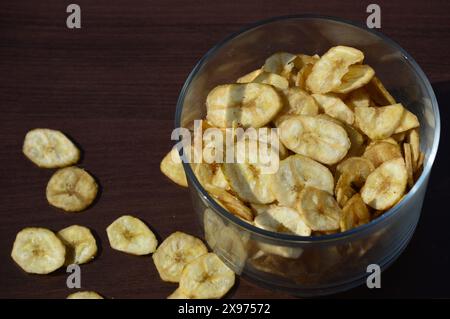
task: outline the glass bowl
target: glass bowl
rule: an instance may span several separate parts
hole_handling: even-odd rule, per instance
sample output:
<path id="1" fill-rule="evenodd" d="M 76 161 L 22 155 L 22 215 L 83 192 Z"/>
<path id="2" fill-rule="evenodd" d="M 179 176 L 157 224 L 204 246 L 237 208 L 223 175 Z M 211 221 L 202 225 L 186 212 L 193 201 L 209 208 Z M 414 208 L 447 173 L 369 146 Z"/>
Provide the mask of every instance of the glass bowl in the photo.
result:
<path id="1" fill-rule="evenodd" d="M 408 244 L 418 222 L 429 177 L 438 146 L 440 133 L 440 122 L 438 106 L 433 90 L 426 76 L 410 55 L 397 44 L 382 34 L 351 22 L 330 17 L 303 15 L 276 18 L 257 23 L 230 36 L 208 51 L 192 70 L 183 87 L 178 100 L 175 121 L 176 127 L 187 127 L 195 119 L 203 119 L 206 113 L 205 100 L 209 91 L 218 84 L 232 83 L 240 76 L 260 67 L 268 56 L 278 51 L 321 55 L 333 45 L 346 45 L 358 48 L 365 53 L 365 62 L 374 68 L 378 76 L 394 97 L 417 115 L 420 121 L 421 149 L 426 153 L 423 172 L 414 186 L 399 204 L 375 220 L 346 232 L 316 237 L 305 237 L 271 232 L 260 229 L 234 216 L 219 205 L 203 188 L 195 176 L 189 164 L 184 165 L 194 208 L 204 232 L 205 239 L 209 246 L 232 270 L 246 278 L 270 289 L 283 291 L 300 296 L 317 296 L 341 292 L 366 282 L 369 264 L 377 264 L 383 271 L 398 257 Z"/>

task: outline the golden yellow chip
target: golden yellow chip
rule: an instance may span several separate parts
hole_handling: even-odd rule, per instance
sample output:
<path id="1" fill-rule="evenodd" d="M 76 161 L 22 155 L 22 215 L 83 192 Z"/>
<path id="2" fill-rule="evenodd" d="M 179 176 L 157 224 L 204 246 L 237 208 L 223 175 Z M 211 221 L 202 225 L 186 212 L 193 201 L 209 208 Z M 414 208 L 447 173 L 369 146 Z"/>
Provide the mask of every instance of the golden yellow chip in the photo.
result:
<path id="1" fill-rule="evenodd" d="M 411 149 L 410 144 L 406 143 L 403 144 L 404 151 L 404 155 L 405 163 L 407 174 L 407 179 L 408 185 L 411 189 L 412 188 L 414 184 L 413 171 L 412 157 L 411 153 Z"/>
<path id="2" fill-rule="evenodd" d="M 240 200 L 238 198 L 227 191 L 219 188 L 212 185 L 209 185 L 206 189 L 218 202 L 222 206 L 231 213 L 235 215 L 248 221 L 253 221 L 253 214 L 250 208 L 248 207 Z"/>
<path id="3" fill-rule="evenodd" d="M 379 79 L 375 76 L 374 76 L 369 83 L 365 87 L 371 98 L 378 106 L 384 106 L 389 105 L 396 104 L 396 101 L 392 96 L 387 90 Z"/>
<path id="4" fill-rule="evenodd" d="M 186 177 L 183 165 L 177 149 L 173 148 L 163 159 L 160 164 L 160 168 L 161 172 L 165 175 L 171 180 L 177 184 L 183 187 L 187 187 L 188 186 Z"/>
<path id="5" fill-rule="evenodd" d="M 280 90 L 284 90 L 288 89 L 289 85 L 289 83 L 287 79 L 277 74 L 273 73 L 266 72 L 262 72 L 254 79 L 253 79 L 252 83 L 256 83 L 267 84 L 272 86 Z"/>
<path id="6" fill-rule="evenodd" d="M 69 295 L 66 299 L 105 299 L 97 293 L 93 291 L 81 291 L 79 292 L 73 293 Z"/>
<path id="7" fill-rule="evenodd" d="M 285 233 L 294 234 L 302 236 L 311 236 L 311 230 L 305 223 L 302 216 L 294 209 L 287 207 L 280 206 L 276 206 L 268 209 L 265 213 L 260 214 L 255 218 L 254 222 L 256 226 L 266 230 L 277 232 Z"/>
<path id="8" fill-rule="evenodd" d="M 89 229 L 85 227 L 77 225 L 73 225 L 60 230 L 57 234 L 66 247 L 66 258 L 65 265 L 74 264 L 82 264 L 88 262 L 94 258 L 97 252 L 97 246 L 96 241 L 94 237 Z"/>
<path id="9" fill-rule="evenodd" d="M 236 83 L 248 83 L 252 82 L 255 78 L 263 72 L 263 70 L 261 69 L 257 69 L 237 79 Z"/>
<path id="10" fill-rule="evenodd" d="M 404 108 L 400 103 L 382 107 L 355 107 L 355 124 L 363 133 L 373 140 L 378 140 L 390 137 L 395 131 L 402 119 Z"/>
<path id="11" fill-rule="evenodd" d="M 370 220 L 370 213 L 366 205 L 362 199 L 359 193 L 357 193 L 351 197 L 343 208 L 342 211 L 342 217 L 340 221 L 340 227 L 342 232 L 346 231 L 361 225 L 368 223 Z"/>
<path id="12" fill-rule="evenodd" d="M 402 156 L 400 148 L 396 143 L 392 143 L 385 140 L 383 140 L 374 143 L 374 144 L 368 146 L 364 152 L 363 157 L 371 161 L 375 167 L 375 168 L 379 166 L 383 163 L 392 159 L 398 158 Z"/>
<path id="13" fill-rule="evenodd" d="M 315 99 L 317 103 L 324 112 L 324 113 L 345 123 L 352 125 L 354 121 L 354 113 L 337 95 L 333 94 L 312 94 L 313 98 Z"/>
<path id="14" fill-rule="evenodd" d="M 333 90 L 333 92 L 340 93 L 347 93 L 362 87 L 368 83 L 372 79 L 375 74 L 374 70 L 370 66 L 366 65 L 350 65 L 347 73 L 342 77 L 340 86 Z"/>

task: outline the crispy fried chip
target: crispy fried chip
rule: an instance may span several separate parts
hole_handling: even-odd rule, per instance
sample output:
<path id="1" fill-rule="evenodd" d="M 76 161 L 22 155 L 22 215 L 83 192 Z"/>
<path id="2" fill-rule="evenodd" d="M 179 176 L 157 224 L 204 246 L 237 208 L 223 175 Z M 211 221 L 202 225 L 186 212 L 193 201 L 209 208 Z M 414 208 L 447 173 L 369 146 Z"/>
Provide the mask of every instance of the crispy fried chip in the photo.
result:
<path id="1" fill-rule="evenodd" d="M 291 207 L 295 207 L 296 203 L 303 188 L 307 186 L 311 186 L 329 192 L 331 195 L 333 192 L 334 182 L 332 174 L 327 167 L 307 157 L 300 155 L 291 155 L 291 156 L 280 162 L 279 168 L 276 174 L 273 175 L 270 184 L 270 188 L 279 204 Z"/>
<path id="2" fill-rule="evenodd" d="M 357 193 L 350 198 L 342 210 L 342 216 L 340 222 L 340 227 L 342 232 L 346 231 L 361 225 L 368 223 L 370 220 L 370 213 L 366 205 L 362 199 L 359 193 Z"/>
<path id="3" fill-rule="evenodd" d="M 355 124 L 366 135 L 373 140 L 377 140 L 387 138 L 391 136 L 401 122 L 404 110 L 403 106 L 400 104 L 391 105 L 382 107 L 355 107 Z"/>
<path id="4" fill-rule="evenodd" d="M 309 95 L 306 91 L 296 87 L 292 87 L 294 88 L 290 88 L 284 92 L 286 99 L 284 106 L 275 119 L 275 123 L 277 124 L 281 123 L 283 117 L 287 115 L 317 115 L 319 112 L 319 108 L 313 97 Z"/>
<path id="5" fill-rule="evenodd" d="M 180 280 L 179 289 L 185 294 L 195 299 L 218 299 L 224 296 L 233 286 L 235 282 L 235 274 L 220 260 L 218 256 L 213 253 L 208 253 L 201 256 L 190 263 L 183 270 Z"/>
<path id="6" fill-rule="evenodd" d="M 352 65 L 348 67 L 348 72 L 342 77 L 340 86 L 333 90 L 334 92 L 339 93 L 347 93 L 362 87 L 368 83 L 372 79 L 375 74 L 374 70 L 370 66 L 366 65 Z"/>
<path id="7" fill-rule="evenodd" d="M 413 171 L 412 157 L 411 153 L 411 149 L 410 144 L 406 143 L 403 144 L 404 151 L 404 155 L 405 165 L 407 173 L 407 182 L 409 187 L 412 188 L 414 184 Z"/>
<path id="8" fill-rule="evenodd" d="M 79 292 L 73 293 L 66 297 L 68 298 L 65 299 L 104 299 L 102 296 L 97 293 L 93 291 L 81 291 Z"/>
<path id="9" fill-rule="evenodd" d="M 78 212 L 83 210 L 92 204 L 97 195 L 98 190 L 98 186 L 95 180 L 89 173 L 82 169 L 77 167 L 68 167 L 59 170 L 53 174 L 47 185 L 46 192 L 46 196 L 49 204 L 68 212 Z"/>
<path id="10" fill-rule="evenodd" d="M 80 158 L 80 150 L 61 132 L 56 130 L 46 129 L 35 129 L 28 132 L 26 135 L 23 146 L 23 152 L 27 158 L 40 167 L 47 168 L 59 168 L 69 166 L 77 163 Z"/>
<path id="11" fill-rule="evenodd" d="M 173 148 L 163 159 L 160 164 L 160 168 L 161 172 L 171 180 L 177 184 L 183 187 L 187 187 L 188 186 L 186 177 L 182 162 L 177 149 Z"/>
<path id="12" fill-rule="evenodd" d="M 410 144 L 411 150 L 412 160 L 414 173 L 418 167 L 418 163 L 420 154 L 420 139 L 418 129 L 413 129 L 408 132 L 406 138 L 408 143 Z"/>
<path id="13" fill-rule="evenodd" d="M 403 158 L 397 158 L 385 162 L 373 171 L 368 177 L 365 184 L 361 190 L 361 196 L 364 202 L 371 207 L 378 210 L 385 210 L 390 208 L 398 202 L 402 197 L 405 191 L 407 182 L 407 172 Z"/>
<path id="14" fill-rule="evenodd" d="M 354 116 L 353 112 L 340 98 L 333 94 L 312 94 L 313 97 L 320 107 L 326 114 L 343 122 L 352 125 L 354 121 Z"/>
<path id="15" fill-rule="evenodd" d="M 372 104 L 371 103 L 370 97 L 365 88 L 360 88 L 353 91 L 346 97 L 344 102 L 353 110 L 356 107 L 368 107 Z"/>
<path id="16" fill-rule="evenodd" d="M 278 206 L 276 207 L 270 208 L 265 212 L 259 215 L 255 218 L 254 222 L 256 226 L 266 230 L 285 233 L 294 234 L 302 236 L 311 236 L 311 230 L 305 223 L 301 215 L 295 210 L 291 208 L 282 206 Z"/>
<path id="17" fill-rule="evenodd" d="M 285 90 L 289 88 L 289 83 L 287 79 L 277 74 L 273 73 L 265 72 L 263 72 L 257 76 L 252 82 L 255 83 L 267 84 L 281 90 Z"/>
<path id="18" fill-rule="evenodd" d="M 263 71 L 272 73 L 280 75 L 286 77 L 290 74 L 294 66 L 294 61 L 297 57 L 296 55 L 285 52 L 278 52 L 267 58 L 263 67 L 262 66 Z"/>
<path id="19" fill-rule="evenodd" d="M 208 94 L 206 102 L 207 110 L 207 120 L 215 126 L 224 128 L 231 127 L 235 121 L 239 126 L 259 128 L 269 123 L 282 107 L 281 97 L 273 87 L 266 84 L 252 83 L 246 84 L 238 84 L 220 85 L 215 88 Z"/>
<path id="20" fill-rule="evenodd" d="M 219 188 L 212 185 L 209 185 L 206 189 L 218 202 L 222 206 L 231 213 L 235 215 L 248 221 L 253 221 L 253 214 L 250 208 L 246 206 L 243 202 L 236 197 L 225 190 Z"/>
<path id="21" fill-rule="evenodd" d="M 395 129 L 394 133 L 399 133 L 407 131 L 411 129 L 419 127 L 419 122 L 417 116 L 405 109 L 400 122 L 396 129 Z"/>
<path id="22" fill-rule="evenodd" d="M 89 229 L 83 226 L 73 225 L 60 230 L 57 234 L 66 247 L 66 258 L 65 265 L 76 264 L 81 264 L 86 263 L 93 259 L 97 252 L 97 246 L 96 241 L 94 237 Z"/>
<path id="23" fill-rule="evenodd" d="M 379 166 L 383 163 L 392 159 L 394 159 L 402 156 L 400 150 L 399 145 L 383 140 L 374 143 L 374 144 L 368 146 L 364 152 L 363 157 L 371 161 L 375 167 L 375 168 Z"/>
<path id="24" fill-rule="evenodd" d="M 155 265 L 162 280 L 170 282 L 179 282 L 184 267 L 192 261 L 208 252 L 206 247 L 201 240 L 185 233 L 176 231 L 178 232 L 173 233 L 163 241 L 155 252 L 152 257 Z"/>
<path id="25" fill-rule="evenodd" d="M 282 122 L 279 127 L 280 131 L 280 140 L 287 148 L 297 153 L 311 158 L 325 164 L 334 164 L 340 161 L 347 153 L 350 147 L 350 141 L 345 130 L 340 126 L 332 122 L 319 117 L 297 115 L 299 116 L 292 116 Z"/>
<path id="26" fill-rule="evenodd" d="M 11 254 L 12 259 L 27 273 L 40 274 L 47 274 L 52 272 L 59 268 L 64 264 L 66 251 L 64 244 L 61 241 L 52 231 L 44 228 L 36 228 L 32 227 L 23 229 L 18 233 L 14 242 Z"/>
<path id="27" fill-rule="evenodd" d="M 237 79 L 236 83 L 248 83 L 252 82 L 255 78 L 263 72 L 263 70 L 261 69 L 257 69 Z"/>
<path id="28" fill-rule="evenodd" d="M 364 58 L 364 54 L 360 51 L 354 48 L 343 46 L 337 46 L 328 50 L 314 65 L 311 73 L 306 80 L 306 85 L 309 90 L 314 93 L 327 93 L 339 87 L 342 83 L 342 79 L 349 69 L 351 65 L 361 62 Z"/>
<path id="29" fill-rule="evenodd" d="M 387 90 L 379 79 L 375 76 L 374 75 L 372 79 L 371 80 L 365 87 L 369 94 L 371 98 L 378 106 L 382 106 L 396 104 L 395 100 L 392 96 Z"/>
<path id="30" fill-rule="evenodd" d="M 314 231 L 326 231 L 337 230 L 340 226 L 341 210 L 338 204 L 332 195 L 328 192 L 311 187 L 305 187 L 301 192 L 296 208 L 304 218 L 306 224 Z"/>
<path id="31" fill-rule="evenodd" d="M 152 231 L 139 219 L 129 215 L 125 215 L 120 217 L 107 227 L 107 234 L 111 248 L 123 252 L 134 255 L 145 255 L 155 252 L 158 243 L 156 238 Z"/>

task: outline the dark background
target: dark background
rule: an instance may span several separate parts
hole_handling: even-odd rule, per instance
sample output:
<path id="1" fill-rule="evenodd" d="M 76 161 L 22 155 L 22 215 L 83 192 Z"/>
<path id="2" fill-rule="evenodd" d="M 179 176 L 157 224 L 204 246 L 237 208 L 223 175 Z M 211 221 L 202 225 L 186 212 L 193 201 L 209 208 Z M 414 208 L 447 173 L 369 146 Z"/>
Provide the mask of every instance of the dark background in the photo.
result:
<path id="1" fill-rule="evenodd" d="M 164 298 L 177 287 L 160 280 L 150 257 L 133 257 L 110 249 L 104 230 L 114 219 L 123 214 L 133 214 L 147 221 L 161 240 L 177 229 L 199 235 L 188 191 L 174 185 L 159 172 L 159 162 L 171 145 L 170 134 L 173 127 L 175 105 L 180 90 L 190 70 L 208 49 L 228 34 L 259 20 L 280 15 L 312 13 L 336 16 L 364 23 L 367 17 L 366 8 L 370 1 L 265 1 L 161 0 L 157 1 L 77 0 L 82 9 L 82 30 L 66 29 L 66 7 L 71 1 L 55 0 L 35 1 L 1 0 L 0 5 L 0 224 L 0 298 L 65 298 L 71 291 L 65 286 L 66 276 L 64 270 L 45 276 L 27 275 L 12 262 L 10 252 L 16 233 L 26 226 L 42 226 L 57 230 L 72 224 L 86 225 L 95 231 L 102 249 L 94 262 L 82 266 L 82 288 L 95 290 L 109 298 Z M 412 241 L 404 253 L 382 276 L 382 288 L 376 291 L 360 287 L 335 297 L 450 297 L 450 259 L 449 162 L 447 124 L 450 118 L 447 108 L 450 101 L 450 40 L 449 1 L 378 1 L 382 9 L 382 32 L 396 41 L 414 57 L 430 79 L 440 104 L 442 127 L 441 144 L 431 178 L 420 222 Z M 34 167 L 20 152 L 26 131 L 37 127 L 47 127 L 63 130 L 83 147 L 84 158 L 81 164 L 98 178 L 103 188 L 100 199 L 91 209 L 79 214 L 67 214 L 48 206 L 45 196 L 45 186 L 53 171 Z M 236 298 L 286 298 L 290 296 L 260 288 L 242 279 L 229 297 Z"/>

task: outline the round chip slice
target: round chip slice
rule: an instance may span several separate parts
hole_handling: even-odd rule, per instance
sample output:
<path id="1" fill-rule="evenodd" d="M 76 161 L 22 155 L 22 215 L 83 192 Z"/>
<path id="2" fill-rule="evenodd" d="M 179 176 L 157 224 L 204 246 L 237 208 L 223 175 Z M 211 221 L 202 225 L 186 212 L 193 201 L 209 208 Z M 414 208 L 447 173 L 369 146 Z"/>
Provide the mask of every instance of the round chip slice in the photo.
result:
<path id="1" fill-rule="evenodd" d="M 97 293 L 93 291 L 82 291 L 74 293 L 73 293 L 69 295 L 66 299 L 104 299 L 102 296 Z"/>
<path id="2" fill-rule="evenodd" d="M 307 186 L 311 186 L 328 192 L 332 195 L 334 186 L 334 180 L 332 175 L 328 168 L 310 158 L 300 155 L 292 155 L 280 162 L 279 168 L 276 174 L 273 175 L 270 185 L 271 190 L 279 204 L 284 206 L 295 207 L 295 205 L 302 189 Z"/>
<path id="3" fill-rule="evenodd" d="M 94 237 L 89 229 L 85 227 L 76 225 L 72 225 L 59 231 L 57 235 L 66 246 L 66 258 L 65 265 L 74 264 L 82 264 L 87 262 L 93 259 L 97 252 L 97 246 L 96 241 Z"/>
<path id="4" fill-rule="evenodd" d="M 379 107 L 355 107 L 355 125 L 365 134 L 373 140 L 378 140 L 390 137 L 395 131 L 402 119 L 404 108 L 401 104 L 396 104 L 392 105 Z"/>
<path id="5" fill-rule="evenodd" d="M 282 121 L 279 127 L 280 131 L 280 140 L 287 148 L 297 153 L 311 158 L 325 164 L 335 164 L 345 157 L 350 147 L 350 141 L 345 130 L 340 126 L 328 120 L 318 117 L 300 115 L 296 116 L 292 116 Z"/>
<path id="6" fill-rule="evenodd" d="M 353 91 L 346 97 L 345 102 L 352 110 L 357 106 L 362 107 L 369 107 L 371 104 L 370 96 L 369 95 L 365 88 L 360 88 Z"/>
<path id="7" fill-rule="evenodd" d="M 135 255 L 145 255 L 155 252 L 157 245 L 157 239 L 151 230 L 139 219 L 128 215 L 124 215 L 113 222 L 107 229 L 107 235 L 112 249 Z"/>
<path id="8" fill-rule="evenodd" d="M 263 126 L 270 122 L 282 107 L 282 101 L 280 96 L 272 86 L 266 84 L 254 83 L 238 84 L 221 85 L 216 87 L 208 94 L 206 102 L 207 110 L 207 120 L 213 125 L 220 128 L 232 127 L 233 123 L 237 123 L 240 126 L 258 128 Z"/>
<path id="9" fill-rule="evenodd" d="M 312 94 L 313 97 L 324 112 L 330 116 L 339 120 L 345 123 L 352 125 L 354 121 L 354 116 L 353 112 L 340 98 L 333 94 Z"/>
<path id="10" fill-rule="evenodd" d="M 27 273 L 40 274 L 47 274 L 52 272 L 64 265 L 66 250 L 64 245 L 58 237 L 50 230 L 43 228 L 25 228 L 18 233 L 15 240 L 11 254 L 12 259 Z"/>
<path id="11" fill-rule="evenodd" d="M 400 148 L 398 145 L 399 144 L 388 142 L 384 140 L 382 141 L 376 142 L 373 144 L 368 146 L 364 152 L 363 157 L 366 158 L 372 162 L 375 168 L 379 166 L 383 163 L 392 159 L 394 159 L 402 156 Z"/>
<path id="12" fill-rule="evenodd" d="M 313 98 L 305 91 L 297 87 L 294 87 L 284 91 L 286 99 L 284 106 L 275 119 L 275 124 L 279 125 L 283 119 L 287 116 L 292 115 L 317 115 L 319 112 L 319 108 L 317 104 Z"/>
<path id="13" fill-rule="evenodd" d="M 394 132 L 396 134 L 403 132 L 419 127 L 420 124 L 418 119 L 416 115 L 409 111 L 405 109 L 403 115 L 399 124 L 396 128 Z"/>
<path id="14" fill-rule="evenodd" d="M 301 193 L 296 207 L 303 217 L 306 224 L 314 231 L 330 231 L 339 229 L 340 225 L 341 209 L 332 195 L 328 192 L 311 187 L 305 187 Z"/>
<path id="15" fill-rule="evenodd" d="M 231 213 L 235 215 L 248 221 L 253 221 L 253 214 L 250 208 L 246 206 L 243 202 L 236 197 L 225 190 L 211 185 L 207 185 L 206 189 L 210 195 L 217 199 L 218 203 Z"/>
<path id="16" fill-rule="evenodd" d="M 311 230 L 305 223 L 301 215 L 295 210 L 288 207 L 278 206 L 267 209 L 264 213 L 260 214 L 255 218 L 254 222 L 256 226 L 269 231 L 285 233 L 294 234 L 302 236 L 311 236 Z"/>
<path id="17" fill-rule="evenodd" d="M 293 54 L 285 52 L 277 52 L 266 59 L 265 63 L 262 69 L 267 72 L 273 73 L 287 77 L 290 73 L 294 66 L 294 62 L 297 58 L 297 56 Z"/>
<path id="18" fill-rule="evenodd" d="M 307 79 L 306 84 L 309 90 L 314 93 L 327 93 L 337 88 L 341 85 L 343 76 L 348 72 L 349 66 L 363 61 L 365 55 L 359 50 L 345 46 L 337 46 L 330 49 L 315 63 L 311 73 Z"/>
<path id="19" fill-rule="evenodd" d="M 375 74 L 374 70 L 370 66 L 366 65 L 351 65 L 349 68 L 347 73 L 342 77 L 340 86 L 332 91 L 339 93 L 347 93 L 354 90 L 360 88 L 368 83 L 372 79 Z"/>
<path id="20" fill-rule="evenodd" d="M 92 204 L 97 195 L 98 189 L 98 185 L 92 176 L 83 169 L 76 167 L 68 167 L 59 170 L 53 175 L 47 185 L 46 192 L 46 196 L 48 201 L 51 205 L 69 212 L 78 212 L 83 210 Z"/>
<path id="21" fill-rule="evenodd" d="M 80 158 L 80 150 L 61 132 L 56 130 L 46 129 L 35 129 L 28 132 L 26 135 L 23 146 L 23 152 L 26 156 L 29 159 L 39 167 L 48 168 L 58 168 L 72 165 L 78 162 Z"/>
<path id="22" fill-rule="evenodd" d="M 233 286 L 235 282 L 235 274 L 222 262 L 218 256 L 213 253 L 208 253 L 201 256 L 190 263 L 183 270 L 180 280 L 179 289 L 185 294 L 195 299 L 218 299 L 224 296 Z"/>
<path id="23" fill-rule="evenodd" d="M 361 191 L 361 196 L 364 202 L 371 207 L 377 210 L 385 210 L 390 208 L 398 202 L 402 197 L 405 191 L 407 183 L 407 172 L 403 158 L 397 158 L 385 162 L 373 171 L 368 177 Z"/>
<path id="24" fill-rule="evenodd" d="M 163 159 L 160 164 L 160 168 L 161 172 L 165 175 L 171 180 L 177 184 L 183 187 L 187 187 L 188 186 L 186 177 L 183 165 L 177 149 L 173 148 Z"/>
<path id="25" fill-rule="evenodd" d="M 342 214 L 341 218 L 340 223 L 341 232 L 343 232 L 364 224 L 368 223 L 370 220 L 370 213 L 366 205 L 362 199 L 359 193 L 350 198 L 342 210 Z"/>
<path id="26" fill-rule="evenodd" d="M 289 88 L 289 83 L 287 79 L 277 74 L 266 72 L 262 72 L 251 82 L 256 83 L 258 83 L 267 84 L 281 90 L 285 90 Z"/>
<path id="27" fill-rule="evenodd" d="M 163 281 L 174 282 L 179 282 L 184 267 L 192 261 L 208 252 L 206 247 L 201 240 L 182 232 L 177 231 L 165 239 L 154 253 L 152 257 L 159 274 Z"/>

